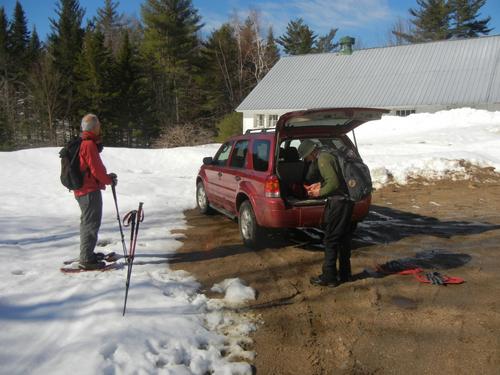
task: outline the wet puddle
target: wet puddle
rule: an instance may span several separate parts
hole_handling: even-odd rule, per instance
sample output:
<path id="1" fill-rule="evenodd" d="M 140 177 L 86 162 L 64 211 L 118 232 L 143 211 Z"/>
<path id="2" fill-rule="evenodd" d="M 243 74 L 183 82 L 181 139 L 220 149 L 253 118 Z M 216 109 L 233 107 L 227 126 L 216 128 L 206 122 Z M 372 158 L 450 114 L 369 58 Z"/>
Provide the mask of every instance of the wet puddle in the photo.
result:
<path id="1" fill-rule="evenodd" d="M 391 303 L 400 308 L 408 310 L 413 310 L 417 309 L 418 305 L 417 301 L 411 299 L 406 297 L 400 296 L 393 296 L 391 299 Z"/>

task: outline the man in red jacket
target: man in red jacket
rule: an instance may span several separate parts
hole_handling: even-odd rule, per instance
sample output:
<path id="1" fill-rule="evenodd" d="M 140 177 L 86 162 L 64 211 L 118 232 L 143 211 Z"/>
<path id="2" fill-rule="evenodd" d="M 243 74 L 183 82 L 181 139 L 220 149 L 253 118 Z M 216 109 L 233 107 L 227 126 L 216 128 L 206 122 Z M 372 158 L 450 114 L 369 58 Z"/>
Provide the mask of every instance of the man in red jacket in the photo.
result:
<path id="1" fill-rule="evenodd" d="M 102 212 L 102 199 L 101 190 L 105 190 L 105 185 L 116 185 L 117 181 L 117 176 L 113 173 L 108 174 L 99 154 L 102 150 L 101 133 L 101 125 L 96 115 L 92 114 L 86 114 L 81 121 L 81 126 L 82 132 L 81 136 L 82 140 L 80 148 L 80 169 L 84 177 L 82 187 L 74 191 L 75 197 L 81 209 L 80 226 L 80 267 L 87 270 L 99 269 L 104 267 L 105 265 L 94 252 L 95 247 L 97 243 L 98 233 L 101 224 Z"/>

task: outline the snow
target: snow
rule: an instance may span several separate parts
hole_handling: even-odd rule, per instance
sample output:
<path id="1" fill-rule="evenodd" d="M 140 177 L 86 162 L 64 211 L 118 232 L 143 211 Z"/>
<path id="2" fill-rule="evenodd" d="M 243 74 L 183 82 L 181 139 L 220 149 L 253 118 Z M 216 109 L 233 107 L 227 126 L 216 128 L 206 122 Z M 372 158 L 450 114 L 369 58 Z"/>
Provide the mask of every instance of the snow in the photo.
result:
<path id="1" fill-rule="evenodd" d="M 44 148 L 0 153 L 1 202 L 0 231 L 0 373 L 11 374 L 137 374 L 149 373 L 180 374 L 252 374 L 250 364 L 256 353 L 245 350 L 251 342 L 249 334 L 258 327 L 254 316 L 236 311 L 233 306 L 255 299 L 255 291 L 237 277 L 219 282 L 213 288 L 224 297 L 209 298 L 199 290 L 199 283 L 187 272 L 169 270 L 168 260 L 181 245 L 179 235 L 172 234 L 173 229 L 186 228 L 183 210 L 195 207 L 195 177 L 203 156 L 213 156 L 219 145 L 212 144 L 204 146 L 153 150 L 105 148 L 102 158 L 109 171 L 117 173 L 119 178 L 117 190 L 121 214 L 137 208 L 139 201 L 144 202 L 145 219 L 140 228 L 126 314 L 122 315 L 126 269 L 65 275 L 59 271 L 62 260 L 77 256 L 79 245 L 79 209 L 74 197 L 59 184 L 59 148 Z M 359 147 L 378 187 L 391 181 L 403 184 L 413 177 L 440 178 L 468 178 L 464 161 L 482 167 L 493 167 L 500 173 L 500 112 L 490 112 L 465 108 L 431 114 L 415 114 L 406 118 L 388 117 L 364 125 L 355 131 Z M 121 251 L 121 242 L 112 195 L 109 189 L 103 193 L 104 211 L 99 251 Z M 128 246 L 129 232 L 125 232 Z"/>
<path id="2" fill-rule="evenodd" d="M 255 291 L 250 287 L 246 286 L 242 280 L 238 278 L 231 278 L 223 281 L 214 285 L 211 290 L 215 292 L 223 293 L 225 294 L 224 301 L 230 304 L 235 305 L 241 304 L 249 300 L 255 300 Z"/>
<path id="3" fill-rule="evenodd" d="M 367 123 L 355 130 L 356 137 L 362 157 L 371 170 L 375 186 L 382 186 L 391 181 L 401 184 L 407 183 L 409 178 L 422 177 L 429 179 L 438 179 L 448 177 L 465 178 L 470 177 L 462 161 L 467 161 L 478 167 L 492 167 L 500 173 L 500 112 L 492 112 L 467 108 L 431 113 L 414 114 L 404 118 L 392 116 L 385 116 L 380 120 Z"/>

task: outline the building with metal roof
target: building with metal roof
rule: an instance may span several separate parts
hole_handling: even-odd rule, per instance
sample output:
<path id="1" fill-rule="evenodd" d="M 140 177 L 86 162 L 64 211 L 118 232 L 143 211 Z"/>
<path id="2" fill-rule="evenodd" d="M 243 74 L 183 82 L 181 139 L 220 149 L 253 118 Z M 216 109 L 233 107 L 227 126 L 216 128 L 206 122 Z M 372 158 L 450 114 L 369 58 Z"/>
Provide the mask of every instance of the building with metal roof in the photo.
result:
<path id="1" fill-rule="evenodd" d="M 243 130 L 274 126 L 279 116 L 289 111 L 333 107 L 369 107 L 390 109 L 392 115 L 403 115 L 462 107 L 468 107 L 500 111 L 500 36 L 485 36 L 485 37 L 368 49 L 336 53 L 313 54 L 285 57 L 281 58 L 265 77 L 235 110 L 244 114 Z"/>

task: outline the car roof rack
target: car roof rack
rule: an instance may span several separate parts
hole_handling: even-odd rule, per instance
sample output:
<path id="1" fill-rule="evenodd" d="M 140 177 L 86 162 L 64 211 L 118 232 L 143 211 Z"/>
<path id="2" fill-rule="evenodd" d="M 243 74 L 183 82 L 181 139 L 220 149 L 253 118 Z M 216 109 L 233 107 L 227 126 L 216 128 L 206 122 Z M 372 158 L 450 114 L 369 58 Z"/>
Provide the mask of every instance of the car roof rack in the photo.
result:
<path id="1" fill-rule="evenodd" d="M 250 129 L 246 130 L 245 134 L 260 133 L 275 132 L 276 129 L 274 128 L 261 128 L 257 129 Z"/>

